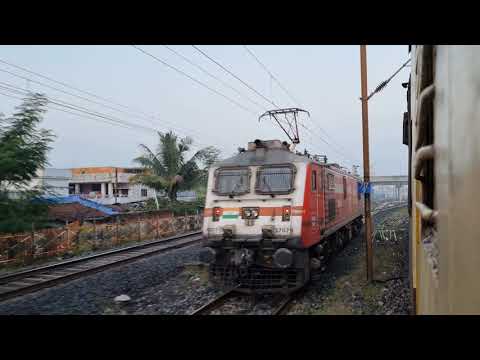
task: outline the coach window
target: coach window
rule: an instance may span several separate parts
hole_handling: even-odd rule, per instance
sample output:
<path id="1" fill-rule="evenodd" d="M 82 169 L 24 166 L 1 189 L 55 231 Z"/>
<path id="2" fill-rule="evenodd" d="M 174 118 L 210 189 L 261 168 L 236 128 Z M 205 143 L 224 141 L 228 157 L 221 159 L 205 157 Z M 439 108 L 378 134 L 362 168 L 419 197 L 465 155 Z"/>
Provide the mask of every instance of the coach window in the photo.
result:
<path id="1" fill-rule="evenodd" d="M 347 197 L 347 185 L 346 178 L 344 175 L 343 180 L 343 187 L 344 199 L 348 198 Z"/>
<path id="2" fill-rule="evenodd" d="M 311 188 L 312 186 L 312 192 L 316 192 L 317 188 L 317 173 L 314 169 L 312 172 L 312 180 L 311 178 L 312 183 Z"/>

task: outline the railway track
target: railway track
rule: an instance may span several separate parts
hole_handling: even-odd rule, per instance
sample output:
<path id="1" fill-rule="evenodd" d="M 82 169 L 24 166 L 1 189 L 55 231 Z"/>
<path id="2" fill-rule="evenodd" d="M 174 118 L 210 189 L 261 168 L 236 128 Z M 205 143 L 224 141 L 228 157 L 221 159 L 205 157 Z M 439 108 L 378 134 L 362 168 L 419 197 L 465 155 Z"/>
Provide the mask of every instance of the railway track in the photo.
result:
<path id="1" fill-rule="evenodd" d="M 191 315 L 208 315 L 213 311 L 220 308 L 230 299 L 240 296 L 249 296 L 247 295 L 238 293 L 235 288 L 226 291 L 207 303 L 202 306 L 191 313 Z M 277 298 L 274 305 L 270 315 L 286 315 L 289 309 L 292 302 L 298 295 L 298 293 L 290 293 L 292 294 L 283 295 L 279 298 Z"/>
<path id="2" fill-rule="evenodd" d="M 123 264 L 137 260 L 141 258 L 179 248 L 189 246 L 202 240 L 201 232 L 198 231 L 161 239 L 117 249 L 107 251 L 63 262 L 31 269 L 10 274 L 0 277 L 0 301 L 6 300 L 21 295 L 63 283 L 92 273 L 97 272 Z"/>
<path id="3" fill-rule="evenodd" d="M 387 204 L 387 206 L 385 206 L 378 208 L 373 209 L 371 213 L 373 215 L 375 215 L 384 211 L 392 210 L 395 209 L 402 208 L 407 206 L 407 203 L 401 203 L 399 204 Z"/>

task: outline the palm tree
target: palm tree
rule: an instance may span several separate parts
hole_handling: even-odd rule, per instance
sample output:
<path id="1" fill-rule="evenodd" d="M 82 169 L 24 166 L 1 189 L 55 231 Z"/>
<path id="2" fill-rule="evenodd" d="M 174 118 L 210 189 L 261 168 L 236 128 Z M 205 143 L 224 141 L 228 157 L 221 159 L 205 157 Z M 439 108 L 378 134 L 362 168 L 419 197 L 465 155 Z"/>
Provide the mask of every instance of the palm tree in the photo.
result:
<path id="1" fill-rule="evenodd" d="M 152 151 L 147 145 L 139 144 L 144 154 L 134 159 L 135 162 L 139 164 L 144 168 L 144 172 L 133 177 L 131 181 L 143 184 L 157 191 L 165 191 L 168 197 L 171 201 L 175 201 L 179 190 L 186 189 L 190 189 L 201 182 L 206 184 L 206 178 L 207 168 L 219 158 L 220 151 L 211 145 L 198 151 L 187 161 L 185 157 L 193 142 L 191 138 L 187 137 L 181 139 L 171 131 L 167 133 L 162 133 L 158 132 L 159 138 L 159 142 L 156 152 Z"/>

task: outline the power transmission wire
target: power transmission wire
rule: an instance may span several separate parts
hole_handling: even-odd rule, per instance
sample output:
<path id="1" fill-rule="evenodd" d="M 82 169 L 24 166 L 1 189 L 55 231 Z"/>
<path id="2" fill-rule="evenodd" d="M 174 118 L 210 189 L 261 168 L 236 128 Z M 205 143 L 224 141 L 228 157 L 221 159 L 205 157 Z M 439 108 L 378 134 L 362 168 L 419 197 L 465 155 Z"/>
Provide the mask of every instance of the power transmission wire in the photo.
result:
<path id="1" fill-rule="evenodd" d="M 48 102 L 70 109 L 110 121 L 115 123 L 134 128 L 148 129 L 148 131 L 156 132 L 156 129 L 137 124 L 132 123 L 113 117 L 100 113 L 91 110 L 86 108 L 57 99 L 47 96 Z M 3 88 L 5 90 L 14 92 L 21 95 L 27 96 L 32 93 L 22 88 L 7 83 L 1 82 L 0 88 Z"/>
<path id="2" fill-rule="evenodd" d="M 186 77 L 216 94 L 226 99 L 230 102 L 234 104 L 244 110 L 256 116 L 256 112 L 242 105 L 233 99 L 214 89 L 199 80 L 179 69 L 171 65 L 154 55 L 135 45 L 130 45 L 134 48 L 146 55 L 154 59 L 169 68 Z"/>
<path id="3" fill-rule="evenodd" d="M 97 101 L 89 99 L 83 96 L 78 95 L 52 86 L 44 83 L 12 72 L 4 69 L 0 69 L 1 72 L 7 73 L 11 75 L 40 85 L 65 94 L 82 99 L 82 100 L 106 107 L 112 110 L 135 117 L 147 120 L 149 122 L 154 125 L 162 125 L 158 122 L 151 120 L 156 118 L 151 115 L 140 115 L 125 111 Z M 173 127 L 169 121 L 158 119 L 161 121 L 169 124 L 169 127 L 177 131 L 183 132 L 188 135 L 188 131 L 196 135 L 194 136 L 199 136 L 203 137 L 204 135 L 199 132 L 195 130 L 178 127 L 179 126 Z M 126 106 L 122 106 L 130 110 L 132 109 Z M 95 96 L 98 98 L 100 96 Z"/>
<path id="4" fill-rule="evenodd" d="M 127 129 L 141 130 L 144 131 L 144 129 L 139 129 L 135 127 L 126 126 L 113 121 L 107 120 L 101 118 L 85 115 L 69 111 L 56 107 L 52 106 L 53 102 L 47 104 L 47 107 L 53 109 L 85 118 L 93 119 L 93 120 L 102 122 Z M 24 100 L 24 98 L 6 94 L 2 92 L 0 92 L 0 96 L 1 95 L 19 100 Z M 14 92 L 12 90 L 7 88 L 7 87 L 0 86 L 2 88 L 5 90 Z M 19 91 L 15 93 L 17 93 L 21 95 L 24 95 Z M 156 130 L 152 129 L 151 129 L 153 133 Z M 75 110 L 78 111 L 80 110 Z"/>
<path id="5" fill-rule="evenodd" d="M 53 104 L 72 110 L 85 114 L 101 119 L 102 122 L 106 122 L 115 125 L 120 125 L 123 127 L 127 127 L 135 129 L 140 129 L 145 131 L 157 133 L 159 131 L 153 128 L 126 121 L 112 116 L 97 112 L 87 108 L 58 99 L 52 98 L 47 96 L 48 101 Z M 0 88 L 9 91 L 25 96 L 32 93 L 18 86 L 6 83 L 0 81 Z M 198 144 L 204 146 L 208 146 L 210 145 L 199 142 L 195 142 Z M 196 147 L 194 144 L 192 147 Z"/>
<path id="6" fill-rule="evenodd" d="M 63 109 L 59 107 L 54 106 L 50 103 L 46 105 L 50 109 L 70 114 L 76 116 L 80 118 L 88 119 L 104 123 L 122 128 L 129 130 L 141 131 L 144 132 L 146 131 L 153 134 L 154 132 L 156 135 L 157 131 L 154 129 L 144 129 L 132 126 L 125 126 L 121 124 L 100 118 L 83 114 L 83 113 L 74 112 Z M 24 100 L 24 98 L 14 96 L 10 95 L 0 92 L 0 95 L 19 100 Z M 199 150 L 201 148 L 196 144 L 203 145 L 200 143 L 195 144 L 190 144 L 190 148 Z M 223 150 L 226 154 L 228 152 L 223 149 Z M 76 111 L 80 111 L 77 108 Z"/>
<path id="7" fill-rule="evenodd" d="M 4 60 L 0 59 L 0 63 L 2 63 L 21 70 L 37 76 L 58 84 L 62 85 L 63 86 L 77 91 L 95 98 L 115 104 L 115 105 L 123 107 L 128 109 L 129 107 L 119 103 L 117 103 L 113 101 L 98 95 L 92 93 L 88 91 L 82 90 L 66 83 L 61 81 L 56 80 L 50 77 L 28 69 L 24 67 L 8 62 Z"/>
<path id="8" fill-rule="evenodd" d="M 280 107 L 273 102 L 273 101 L 262 94 L 235 74 L 220 63 L 211 57 L 202 50 L 193 44 L 192 47 L 204 56 L 217 65 L 240 82 L 268 102 L 277 108 L 279 108 Z"/>
<path id="9" fill-rule="evenodd" d="M 274 80 L 279 86 L 290 98 L 293 102 L 297 104 L 301 107 L 302 106 L 300 102 L 285 88 L 274 74 L 267 68 L 265 64 L 261 62 L 257 56 L 245 45 L 244 44 L 244 48 L 254 59 L 270 76 L 270 78 Z"/>
<path id="10" fill-rule="evenodd" d="M 232 90 L 240 96 L 243 97 L 252 103 L 261 108 L 266 110 L 266 107 L 261 105 L 255 101 L 251 99 L 229 84 L 218 77 L 212 74 L 208 71 L 188 58 L 177 51 L 166 45 L 162 45 L 166 48 L 193 66 L 194 66 L 207 75 L 216 80 L 226 87 L 227 87 Z"/>

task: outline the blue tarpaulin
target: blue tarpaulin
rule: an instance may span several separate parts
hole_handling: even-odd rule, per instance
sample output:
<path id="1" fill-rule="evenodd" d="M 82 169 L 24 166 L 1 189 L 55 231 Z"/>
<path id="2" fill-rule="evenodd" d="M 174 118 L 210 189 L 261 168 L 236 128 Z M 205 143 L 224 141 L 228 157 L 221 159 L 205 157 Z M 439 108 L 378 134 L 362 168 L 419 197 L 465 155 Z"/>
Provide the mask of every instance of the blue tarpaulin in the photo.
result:
<path id="1" fill-rule="evenodd" d="M 57 204 L 78 203 L 84 206 L 95 209 L 104 213 L 108 215 L 116 215 L 119 213 L 108 207 L 91 200 L 85 199 L 78 195 L 70 195 L 68 196 L 51 196 L 43 197 L 43 200 L 50 203 Z"/>

